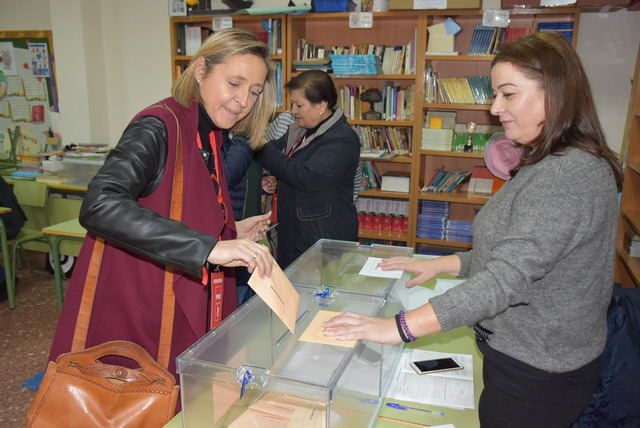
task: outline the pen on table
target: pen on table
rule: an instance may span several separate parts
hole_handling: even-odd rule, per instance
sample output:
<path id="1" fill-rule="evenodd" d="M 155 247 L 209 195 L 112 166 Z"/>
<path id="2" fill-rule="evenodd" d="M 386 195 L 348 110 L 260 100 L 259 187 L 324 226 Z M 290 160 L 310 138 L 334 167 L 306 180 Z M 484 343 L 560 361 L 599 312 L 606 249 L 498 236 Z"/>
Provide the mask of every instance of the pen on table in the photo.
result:
<path id="1" fill-rule="evenodd" d="M 444 412 L 436 410 L 432 410 L 419 408 L 415 407 L 405 406 L 398 403 L 391 402 L 387 402 L 386 406 L 396 409 L 401 410 L 412 410 L 419 411 L 439 416 L 444 416 Z"/>

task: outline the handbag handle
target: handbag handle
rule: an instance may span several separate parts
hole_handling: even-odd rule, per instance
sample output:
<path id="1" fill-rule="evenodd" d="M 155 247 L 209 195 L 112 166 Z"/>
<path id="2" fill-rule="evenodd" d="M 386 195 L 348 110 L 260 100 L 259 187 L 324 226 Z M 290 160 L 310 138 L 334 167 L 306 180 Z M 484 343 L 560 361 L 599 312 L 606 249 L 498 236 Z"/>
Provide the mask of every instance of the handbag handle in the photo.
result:
<path id="1" fill-rule="evenodd" d="M 91 376 L 109 383 L 108 379 L 112 379 L 121 383 L 125 383 L 133 387 L 138 387 L 146 385 L 165 385 L 171 388 L 176 380 L 170 375 L 139 345 L 132 342 L 116 340 L 104 343 L 78 352 L 63 354 L 57 363 L 60 369 L 69 368 Z M 140 367 L 131 369 L 121 366 L 100 363 L 99 359 L 111 355 L 127 358 L 135 362 Z"/>
<path id="2" fill-rule="evenodd" d="M 78 314 L 71 349 L 72 353 L 85 349 L 88 330 L 105 244 L 102 238 L 96 237 L 94 246 L 89 264 Z M 168 369 L 172 341 L 174 316 L 175 312 L 175 295 L 173 291 L 174 270 L 165 266 L 163 290 L 162 314 L 157 362 L 163 367 Z M 183 147 L 182 136 L 179 122 L 174 112 L 165 103 L 158 103 L 157 107 L 167 110 L 175 120 L 177 128 L 177 137 L 176 152 L 169 218 L 178 221 L 182 219 L 184 180 Z"/>

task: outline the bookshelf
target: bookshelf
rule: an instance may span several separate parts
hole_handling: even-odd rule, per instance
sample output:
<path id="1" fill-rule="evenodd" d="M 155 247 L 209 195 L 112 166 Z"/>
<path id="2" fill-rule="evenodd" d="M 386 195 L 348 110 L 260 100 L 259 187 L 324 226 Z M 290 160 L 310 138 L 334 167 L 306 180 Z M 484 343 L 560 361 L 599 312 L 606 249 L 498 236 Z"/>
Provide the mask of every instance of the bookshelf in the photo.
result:
<path id="1" fill-rule="evenodd" d="M 409 192 L 380 191 L 379 186 L 362 191 L 358 202 L 362 218 L 363 205 L 367 211 L 395 213 L 395 222 L 400 222 L 399 215 L 405 213 L 405 230 L 390 230 L 391 216 L 385 216 L 386 225 L 375 227 L 377 218 L 373 222 L 360 220 L 359 238 L 368 241 L 375 241 L 412 246 L 414 240 L 410 224 L 415 223 L 416 201 L 411 192 L 416 149 L 415 142 L 420 140 L 420 115 L 414 114 L 421 109 L 422 90 L 421 79 L 424 64 L 417 60 L 399 63 L 395 70 L 385 67 L 385 60 L 381 60 L 382 73 L 363 75 L 331 73 L 340 97 L 339 102 L 349 121 L 360 137 L 364 147 L 369 145 L 367 134 L 382 135 L 381 140 L 394 147 L 398 136 L 390 134 L 397 132 L 403 134 L 406 152 L 400 150 L 401 154 L 392 158 L 362 158 L 370 166 L 365 168 L 365 174 L 371 167 L 379 175 L 400 175 L 410 177 Z M 402 46 L 412 51 L 410 58 L 420 58 L 426 47 L 423 35 L 426 31 L 426 14 L 411 11 L 373 13 L 373 28 L 349 28 L 349 13 L 313 13 L 290 17 L 288 28 L 288 45 L 291 50 L 288 58 L 291 62 L 287 69 L 293 77 L 297 72 L 292 61 L 299 61 L 308 57 L 308 52 L 316 53 L 318 47 L 326 52 L 333 47 L 356 46 L 361 50 L 352 53 L 366 54 L 384 45 L 386 58 L 388 47 Z M 393 112 L 379 105 L 375 110 L 384 114 L 380 120 L 366 120 L 362 113 L 368 110 L 368 104 L 359 101 L 359 95 L 367 89 L 374 88 L 384 92 L 393 86 L 398 98 L 404 99 L 397 104 L 405 106 L 404 115 L 399 107 Z M 305 49 L 306 44 L 314 47 Z"/>
<path id="2" fill-rule="evenodd" d="M 616 253 L 615 280 L 625 287 L 640 287 L 640 257 L 631 257 L 629 250 L 629 237 L 634 234 L 640 236 L 640 207 L 638 203 L 640 199 L 640 48 L 639 48 L 635 71 L 625 132 L 626 140 L 623 145 L 624 182 L 622 193 L 616 243 Z"/>
<path id="3" fill-rule="evenodd" d="M 467 192 L 467 184 L 457 191 L 446 193 L 437 193 L 421 191 L 430 181 L 438 168 L 449 170 L 470 170 L 484 165 L 484 152 L 469 152 L 426 150 L 416 151 L 413 174 L 418 179 L 413 182 L 412 197 L 417 201 L 415 209 L 419 212 L 423 201 L 433 201 L 437 203 L 449 203 L 448 220 L 471 222 L 477 213 L 488 200 L 489 196 Z M 452 18 L 463 29 L 455 36 L 454 49 L 459 55 L 432 55 L 425 52 L 423 58 L 425 70 L 435 72 L 439 77 L 450 78 L 465 78 L 469 76 L 490 76 L 490 62 L 496 57 L 491 54 L 474 54 L 474 30 L 482 21 L 482 11 L 474 10 L 426 11 L 426 27 L 444 22 L 448 18 Z M 422 118 L 418 120 L 420 128 L 428 127 L 427 114 L 437 112 L 451 112 L 456 114 L 455 124 L 465 125 L 472 121 L 479 125 L 500 126 L 499 120 L 490 114 L 490 100 L 485 104 L 458 102 L 454 99 L 445 100 L 438 92 L 430 98 L 425 88 L 425 98 L 419 110 Z M 511 10 L 509 29 L 501 30 L 503 39 L 511 27 L 533 32 L 540 23 L 563 23 L 557 25 L 573 27 L 572 42 L 575 48 L 578 35 L 579 17 L 579 9 L 574 8 L 550 9 L 528 9 L 523 11 Z M 471 243 L 449 238 L 449 232 L 444 239 L 426 239 L 419 229 L 421 221 L 417 213 L 411 234 L 414 238 L 413 244 L 418 252 L 420 247 L 424 247 L 454 251 L 471 248 Z M 428 78 L 422 75 L 422 86 Z M 428 39 L 428 32 L 423 35 Z"/>
<path id="4" fill-rule="evenodd" d="M 358 237 L 362 240 L 419 247 L 428 247 L 446 250 L 457 250 L 471 248 L 471 243 L 418 237 L 419 212 L 422 201 L 446 202 L 450 204 L 449 219 L 470 221 L 490 197 L 466 192 L 464 187 L 459 191 L 448 193 L 429 193 L 420 191 L 439 167 L 467 170 L 484 165 L 483 153 L 423 150 L 421 145 L 425 120 L 430 111 L 447 111 L 456 113 L 456 123 L 463 124 L 473 121 L 481 125 L 500 125 L 490 114 L 490 104 L 458 103 L 444 102 L 440 99 L 425 101 L 425 70 L 429 67 L 444 77 L 488 76 L 493 55 L 468 55 L 475 26 L 482 23 L 483 10 L 411 10 L 380 12 L 373 13 L 373 28 L 349 28 L 349 13 L 308 13 L 300 15 L 233 16 L 233 25 L 254 32 L 262 32 L 262 19 L 267 18 L 282 19 L 282 51 L 272 58 L 282 64 L 281 85 L 299 73 L 294 63 L 308 57 L 303 47 L 306 42 L 327 52 L 333 46 L 411 46 L 412 67 L 406 67 L 373 75 L 343 74 L 331 73 L 337 88 L 349 102 L 348 121 L 354 128 L 365 127 L 392 132 L 392 128 L 403 128 L 411 139 L 407 152 L 391 158 L 363 157 L 379 175 L 389 174 L 410 176 L 409 192 L 384 192 L 379 187 L 363 190 L 359 199 L 396 213 L 399 205 L 406 211 L 405 228 L 401 230 L 360 229 Z M 510 26 L 535 31 L 540 23 L 572 23 L 572 42 L 575 48 L 578 37 L 580 9 L 575 8 L 512 10 Z M 375 88 L 385 92 L 389 86 L 397 89 L 398 98 L 402 97 L 406 111 L 376 121 L 363 118 L 362 113 L 368 110 L 368 105 L 360 103 L 357 95 L 368 88 Z M 428 26 L 446 21 L 450 16 L 463 28 L 455 38 L 456 56 L 427 54 Z M 191 57 L 177 53 L 180 26 L 191 25 L 211 26 L 211 17 L 207 16 L 170 17 L 173 77 L 177 76 L 181 67 L 185 67 Z M 277 110 L 284 111 L 289 104 L 283 91 L 283 106 Z M 640 153 L 639 155 L 636 171 L 640 171 Z M 640 216 L 635 217 L 640 226 Z M 375 111 L 384 112 L 378 106 Z"/>
<path id="5" fill-rule="evenodd" d="M 286 92 L 283 87 L 289 77 L 283 73 L 287 59 L 287 50 L 284 45 L 287 25 L 287 15 L 280 14 L 255 16 L 247 15 L 236 15 L 230 16 L 233 27 L 244 29 L 257 35 L 271 47 L 271 57 L 276 67 L 277 82 L 280 102 L 277 108 L 278 112 L 285 111 L 287 105 Z M 200 27 L 200 43 L 196 42 L 196 46 L 206 39 L 214 25 L 213 20 L 220 17 L 216 15 L 193 15 L 193 16 L 170 17 L 171 60 L 172 68 L 172 80 L 176 79 L 187 66 L 192 58 L 188 46 L 188 39 L 189 27 Z"/>

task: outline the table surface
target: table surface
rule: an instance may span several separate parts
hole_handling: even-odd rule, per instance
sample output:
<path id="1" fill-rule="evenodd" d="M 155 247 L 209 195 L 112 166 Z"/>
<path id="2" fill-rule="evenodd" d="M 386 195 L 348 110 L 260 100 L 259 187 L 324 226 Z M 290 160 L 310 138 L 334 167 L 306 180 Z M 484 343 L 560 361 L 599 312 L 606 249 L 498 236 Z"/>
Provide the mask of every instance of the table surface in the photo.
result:
<path id="1" fill-rule="evenodd" d="M 72 175 L 68 175 L 56 178 L 49 178 L 45 175 L 41 175 L 35 179 L 42 183 L 46 183 L 49 185 L 49 189 L 82 193 L 86 192 L 89 185 L 89 180 L 85 178 Z M 8 183 L 12 183 L 14 179 L 7 175 L 3 177 Z M 59 181 L 61 177 L 65 181 Z"/>
<path id="2" fill-rule="evenodd" d="M 49 226 L 42 229 L 42 233 L 50 235 L 62 236 L 76 238 L 83 238 L 86 234 L 86 229 L 81 226 L 77 218 L 75 218 L 70 220 L 60 223 Z"/>
<path id="3" fill-rule="evenodd" d="M 452 424 L 457 428 L 472 428 L 479 427 L 478 414 L 478 403 L 483 386 L 482 375 L 482 357 L 475 343 L 475 337 L 473 331 L 466 327 L 461 327 L 448 332 L 435 334 L 419 338 L 417 342 L 409 346 L 413 348 L 441 352 L 467 354 L 473 355 L 474 398 L 475 404 L 475 409 L 458 409 L 400 401 L 404 405 L 426 409 L 437 410 L 444 412 L 444 416 L 430 415 L 414 410 L 397 410 L 383 405 L 379 414 L 382 418 L 378 418 L 375 428 L 394 428 Z M 182 416 L 179 412 L 164 428 L 182 428 Z M 399 420 L 398 422 L 383 418 L 391 418 Z"/>

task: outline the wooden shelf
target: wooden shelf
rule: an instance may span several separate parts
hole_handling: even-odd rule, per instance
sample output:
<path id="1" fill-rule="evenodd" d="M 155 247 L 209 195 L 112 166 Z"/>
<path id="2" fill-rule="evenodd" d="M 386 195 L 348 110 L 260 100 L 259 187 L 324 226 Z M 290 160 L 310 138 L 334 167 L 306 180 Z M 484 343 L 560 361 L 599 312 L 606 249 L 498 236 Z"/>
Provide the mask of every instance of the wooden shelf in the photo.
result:
<path id="1" fill-rule="evenodd" d="M 472 244 L 469 243 L 453 241 L 437 240 L 421 238 L 416 238 L 415 241 L 416 244 L 429 245 L 435 246 L 455 248 L 462 249 L 468 249 L 472 248 Z"/>
<path id="2" fill-rule="evenodd" d="M 409 194 L 407 193 L 395 192 L 391 192 L 378 190 L 374 190 L 370 189 L 371 190 L 365 190 L 360 192 L 359 195 L 362 197 L 388 198 L 405 199 L 409 199 Z"/>
<path id="3" fill-rule="evenodd" d="M 423 110 L 435 109 L 442 110 L 461 110 L 484 111 L 489 111 L 491 108 L 491 104 L 464 104 L 442 103 L 432 103 L 428 104 L 424 104 Z"/>
<path id="4" fill-rule="evenodd" d="M 370 162 L 378 174 L 400 173 L 411 178 L 409 193 L 389 192 L 373 189 L 360 192 L 361 197 L 399 200 L 407 205 L 409 232 L 401 236 L 373 231 L 361 231 L 358 238 L 405 243 L 408 247 L 420 244 L 456 249 L 470 249 L 472 244 L 416 238 L 416 232 L 420 201 L 450 201 L 452 217 L 471 221 L 477 210 L 489 200 L 490 196 L 462 192 L 442 193 L 421 192 L 422 184 L 433 176 L 435 170 L 441 167 L 450 170 L 471 170 L 475 167 L 484 165 L 484 152 L 464 152 L 421 150 L 422 125 L 429 110 L 457 112 L 457 123 L 474 122 L 485 125 L 499 125 L 498 121 L 490 115 L 491 104 L 425 103 L 425 72 L 428 65 L 442 77 L 488 76 L 494 55 L 467 55 L 474 26 L 482 21 L 483 11 L 479 9 L 457 10 L 414 10 L 379 12 L 373 12 L 374 29 L 352 29 L 348 27 L 350 12 L 308 13 L 297 15 L 274 14 L 266 16 L 282 19 L 282 49 L 270 58 L 282 64 L 282 84 L 301 74 L 294 67 L 298 41 L 303 39 L 327 49 L 332 46 L 372 44 L 386 46 L 405 45 L 415 39 L 415 69 L 409 74 L 343 75 L 331 74 L 337 88 L 345 86 L 383 88 L 388 80 L 405 89 L 412 86 L 414 91 L 410 109 L 412 120 L 374 120 L 352 119 L 347 121 L 352 126 L 375 127 L 401 127 L 411 135 L 411 154 L 386 158 L 360 158 Z M 455 40 L 455 49 L 464 55 L 432 55 L 427 53 L 428 26 L 442 22 L 449 17 L 454 17 L 464 30 Z M 531 9 L 511 11 L 513 23 L 517 26 L 535 26 L 536 22 L 555 19 L 574 22 L 574 46 L 578 36 L 580 8 L 554 8 L 550 9 Z M 170 28 L 172 52 L 176 53 L 177 29 L 184 24 L 211 26 L 211 16 L 170 17 Z M 262 16 L 233 15 L 234 26 L 256 32 L 262 31 Z M 186 55 L 172 55 L 172 73 L 175 79 L 193 57 Z M 637 156 L 631 156 L 630 169 L 640 177 L 640 167 Z M 283 107 L 277 108 L 277 112 L 285 111 L 290 105 L 287 90 L 282 90 Z M 640 224 L 637 214 L 630 213 L 630 224 Z M 640 107 L 636 105 L 633 110 L 640 117 Z"/>
<path id="5" fill-rule="evenodd" d="M 484 62 L 488 62 L 492 61 L 495 57 L 495 55 L 433 55 L 425 54 L 425 61 L 447 61 Z"/>
<path id="6" fill-rule="evenodd" d="M 627 249 L 617 248 L 616 250 L 618 258 L 623 262 L 627 271 L 630 275 L 636 284 L 640 284 L 640 258 L 636 257 L 631 257 L 626 250 Z"/>
<path id="7" fill-rule="evenodd" d="M 390 241 L 407 242 L 407 234 L 403 234 L 400 235 L 389 232 L 374 230 L 363 229 L 359 231 L 358 236 L 359 238 L 368 239 L 372 239 Z"/>
<path id="8" fill-rule="evenodd" d="M 412 127 L 415 123 L 412 121 L 382 120 L 371 120 L 353 119 L 349 119 L 348 122 L 351 125 L 377 126 L 393 126 Z"/>
<path id="9" fill-rule="evenodd" d="M 473 204 L 484 205 L 490 196 L 483 196 L 465 192 L 419 192 L 419 200 L 445 201 L 446 202 L 468 204 Z"/>
<path id="10" fill-rule="evenodd" d="M 449 151 L 427 150 L 421 150 L 420 153 L 421 155 L 436 156 L 444 157 L 463 158 L 484 159 L 484 152 L 459 152 Z"/>
<path id="11" fill-rule="evenodd" d="M 412 159 L 410 156 L 404 155 L 399 155 L 401 156 L 396 156 L 392 158 L 380 157 L 382 158 L 370 157 L 361 157 L 360 159 L 364 161 L 384 162 L 395 163 L 403 163 L 408 164 L 412 163 Z"/>
<path id="12" fill-rule="evenodd" d="M 621 215 L 624 217 L 631 227 L 636 233 L 640 235 L 640 209 L 628 210 L 623 208 L 621 211 Z"/>
<path id="13" fill-rule="evenodd" d="M 345 75 L 341 74 L 337 75 L 332 73 L 329 73 L 334 80 L 346 79 L 353 80 L 399 80 L 416 81 L 416 75 L 398 74 L 367 74 Z M 291 77 L 294 77 L 302 73 L 301 72 L 293 71 L 291 73 Z"/>
<path id="14" fill-rule="evenodd" d="M 628 160 L 625 168 L 622 192 L 620 213 L 617 227 L 616 250 L 615 280 L 625 287 L 640 287 L 640 258 L 630 256 L 627 247 L 631 235 L 636 234 L 640 235 L 640 204 L 637 199 L 640 192 L 640 165 L 638 158 L 640 151 L 640 134 L 638 130 L 638 120 L 640 109 L 640 46 L 637 55 L 629 107 L 625 129 L 625 140 L 622 147 L 626 152 L 621 154 L 621 158 L 627 158 Z"/>

